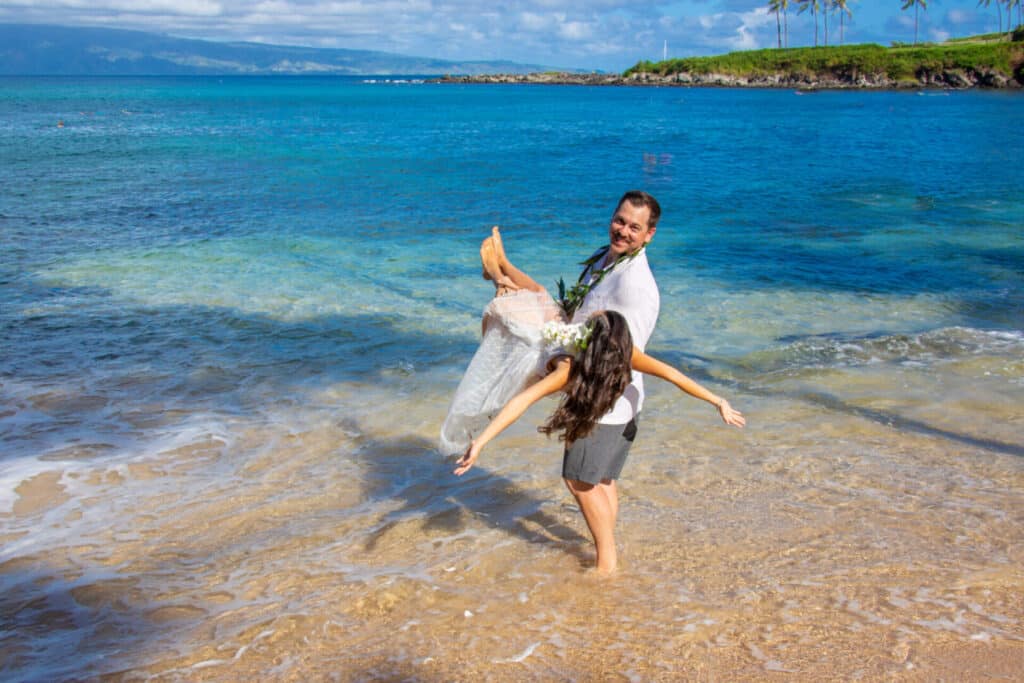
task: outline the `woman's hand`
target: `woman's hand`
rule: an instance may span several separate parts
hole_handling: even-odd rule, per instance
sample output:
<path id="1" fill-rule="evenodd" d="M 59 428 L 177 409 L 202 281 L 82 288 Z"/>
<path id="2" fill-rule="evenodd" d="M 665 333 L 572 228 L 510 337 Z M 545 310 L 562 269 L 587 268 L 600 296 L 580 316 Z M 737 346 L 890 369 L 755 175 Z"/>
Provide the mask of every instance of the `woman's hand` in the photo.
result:
<path id="1" fill-rule="evenodd" d="M 723 398 L 718 401 L 717 408 L 724 422 L 731 425 L 742 428 L 746 422 L 742 414 L 738 411 L 732 408 L 728 401 Z"/>
<path id="2" fill-rule="evenodd" d="M 527 409 L 541 398 L 561 390 L 567 382 L 571 362 L 567 359 L 562 359 L 554 370 L 539 381 L 531 385 L 512 398 L 491 421 L 483 431 L 476 436 L 465 453 L 456 463 L 455 475 L 460 476 L 473 466 L 484 446 L 520 417 Z"/>
<path id="3" fill-rule="evenodd" d="M 474 440 L 464 454 L 456 463 L 457 467 L 454 471 L 455 475 L 460 476 L 471 468 L 478 458 L 481 450 Z"/>

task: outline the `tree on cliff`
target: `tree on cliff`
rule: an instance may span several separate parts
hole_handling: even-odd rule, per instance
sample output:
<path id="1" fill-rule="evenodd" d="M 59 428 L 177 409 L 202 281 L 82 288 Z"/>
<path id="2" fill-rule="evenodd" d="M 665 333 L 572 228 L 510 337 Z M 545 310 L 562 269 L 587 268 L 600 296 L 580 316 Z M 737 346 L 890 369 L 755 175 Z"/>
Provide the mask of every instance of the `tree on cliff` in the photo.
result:
<path id="1" fill-rule="evenodd" d="M 999 25 L 998 31 L 1002 34 L 1002 14 L 1000 5 L 1003 0 L 996 0 L 995 5 L 996 3 L 997 14 Z M 992 0 L 979 0 L 978 6 L 988 8 L 992 4 Z"/>
<path id="2" fill-rule="evenodd" d="M 829 46 L 829 18 L 832 8 L 832 0 L 823 0 L 823 5 L 821 9 L 822 20 L 824 32 L 824 46 Z"/>
<path id="3" fill-rule="evenodd" d="M 1013 8 L 1016 7 L 1018 11 L 1018 25 L 1024 25 L 1024 11 L 1021 0 L 995 0 L 995 3 L 999 25 L 998 31 L 1002 34 L 1002 5 L 1006 5 L 1007 15 L 1007 37 L 1010 38 L 1014 27 L 1013 20 Z M 993 0 L 979 0 L 978 5 L 987 8 L 991 6 Z"/>
<path id="4" fill-rule="evenodd" d="M 811 10 L 814 21 L 814 36 L 815 34 L 814 46 L 818 47 L 818 23 L 817 16 L 821 6 L 819 0 L 797 0 L 799 6 L 798 13 L 802 13 L 809 9 Z"/>
<path id="5" fill-rule="evenodd" d="M 852 17 L 852 12 L 848 6 L 849 0 L 832 0 L 832 3 L 835 9 L 838 10 L 840 18 L 840 45 L 842 45 L 844 41 L 844 13 Z"/>
<path id="6" fill-rule="evenodd" d="M 777 23 L 777 29 L 779 33 L 778 47 L 782 48 L 783 46 L 788 47 L 788 20 L 787 13 L 789 0 L 770 0 L 769 5 L 769 11 L 776 13 Z M 780 14 L 782 19 L 782 29 L 779 28 Z M 785 38 L 783 41 L 783 35 Z"/>
<path id="7" fill-rule="evenodd" d="M 919 7 L 923 8 L 927 11 L 927 0 L 902 0 L 903 3 L 902 10 L 906 10 L 913 6 L 915 10 L 915 15 L 914 19 L 915 23 L 915 27 L 914 44 L 916 45 L 918 41 L 918 23 Z"/>
<path id="8" fill-rule="evenodd" d="M 1012 16 L 1012 9 L 1016 7 L 1018 11 L 1018 25 L 1024 25 L 1024 7 L 1023 9 L 1021 0 L 1006 0 L 1008 16 L 1008 31 L 1012 32 L 1013 27 Z"/>

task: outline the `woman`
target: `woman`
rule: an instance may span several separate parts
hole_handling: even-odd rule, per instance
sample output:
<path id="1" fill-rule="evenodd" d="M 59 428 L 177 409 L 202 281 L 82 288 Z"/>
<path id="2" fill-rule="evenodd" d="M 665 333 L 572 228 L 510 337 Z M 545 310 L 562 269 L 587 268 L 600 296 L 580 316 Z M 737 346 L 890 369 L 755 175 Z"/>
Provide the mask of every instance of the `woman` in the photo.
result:
<path id="1" fill-rule="evenodd" d="M 439 449 L 444 456 L 465 453 L 473 434 L 478 434 L 487 424 L 490 418 L 520 391 L 547 374 L 546 363 L 555 351 L 542 337 L 543 326 L 550 321 L 565 321 L 562 311 L 543 287 L 510 264 L 504 254 L 498 229 L 494 228 L 490 237 L 483 241 L 480 251 L 484 278 L 493 281 L 496 288 L 495 296 L 484 310 L 482 324 L 482 340 L 456 391 L 440 434 Z"/>

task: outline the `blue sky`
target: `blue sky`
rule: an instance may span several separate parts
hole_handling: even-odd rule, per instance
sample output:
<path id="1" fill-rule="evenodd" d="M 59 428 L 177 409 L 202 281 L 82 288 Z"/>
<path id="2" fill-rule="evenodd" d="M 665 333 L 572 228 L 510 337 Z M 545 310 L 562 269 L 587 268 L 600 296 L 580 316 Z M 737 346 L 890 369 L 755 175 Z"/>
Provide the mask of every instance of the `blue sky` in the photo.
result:
<path id="1" fill-rule="evenodd" d="M 734 50 L 776 46 L 776 17 L 766 11 L 767 0 L 669 0 L 650 2 L 619 0 L 383 0 L 373 1 L 335 0 L 0 0 L 0 22 L 99 26 L 154 31 L 178 36 L 214 40 L 241 40 L 280 44 L 368 49 L 455 60 L 505 59 L 530 64 L 620 71 L 643 59 L 659 60 L 666 51 L 669 57 L 718 54 Z M 874 42 L 886 45 L 896 40 L 914 40 L 914 11 L 901 11 L 902 0 L 848 0 L 852 15 L 845 18 L 845 42 Z M 920 13 L 920 40 L 933 40 L 998 30 L 996 8 L 979 8 L 976 0 L 927 0 L 927 10 Z M 814 29 L 810 13 L 797 14 L 792 0 L 788 18 L 790 46 L 813 45 Z M 839 42 L 839 15 L 829 20 L 830 43 Z M 819 23 L 819 40 L 824 40 L 824 30 Z"/>

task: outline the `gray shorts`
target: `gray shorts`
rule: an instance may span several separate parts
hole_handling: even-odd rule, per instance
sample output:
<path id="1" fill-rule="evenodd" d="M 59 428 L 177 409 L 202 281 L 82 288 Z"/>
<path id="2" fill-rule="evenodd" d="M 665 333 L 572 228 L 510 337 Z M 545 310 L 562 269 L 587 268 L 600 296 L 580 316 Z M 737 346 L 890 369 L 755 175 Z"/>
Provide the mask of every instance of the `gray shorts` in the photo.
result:
<path id="1" fill-rule="evenodd" d="M 638 429 L 635 418 L 628 423 L 615 425 L 598 424 L 592 433 L 565 448 L 563 459 L 562 478 L 579 481 L 595 485 L 599 484 L 602 480 L 613 480 L 618 479 Z"/>

